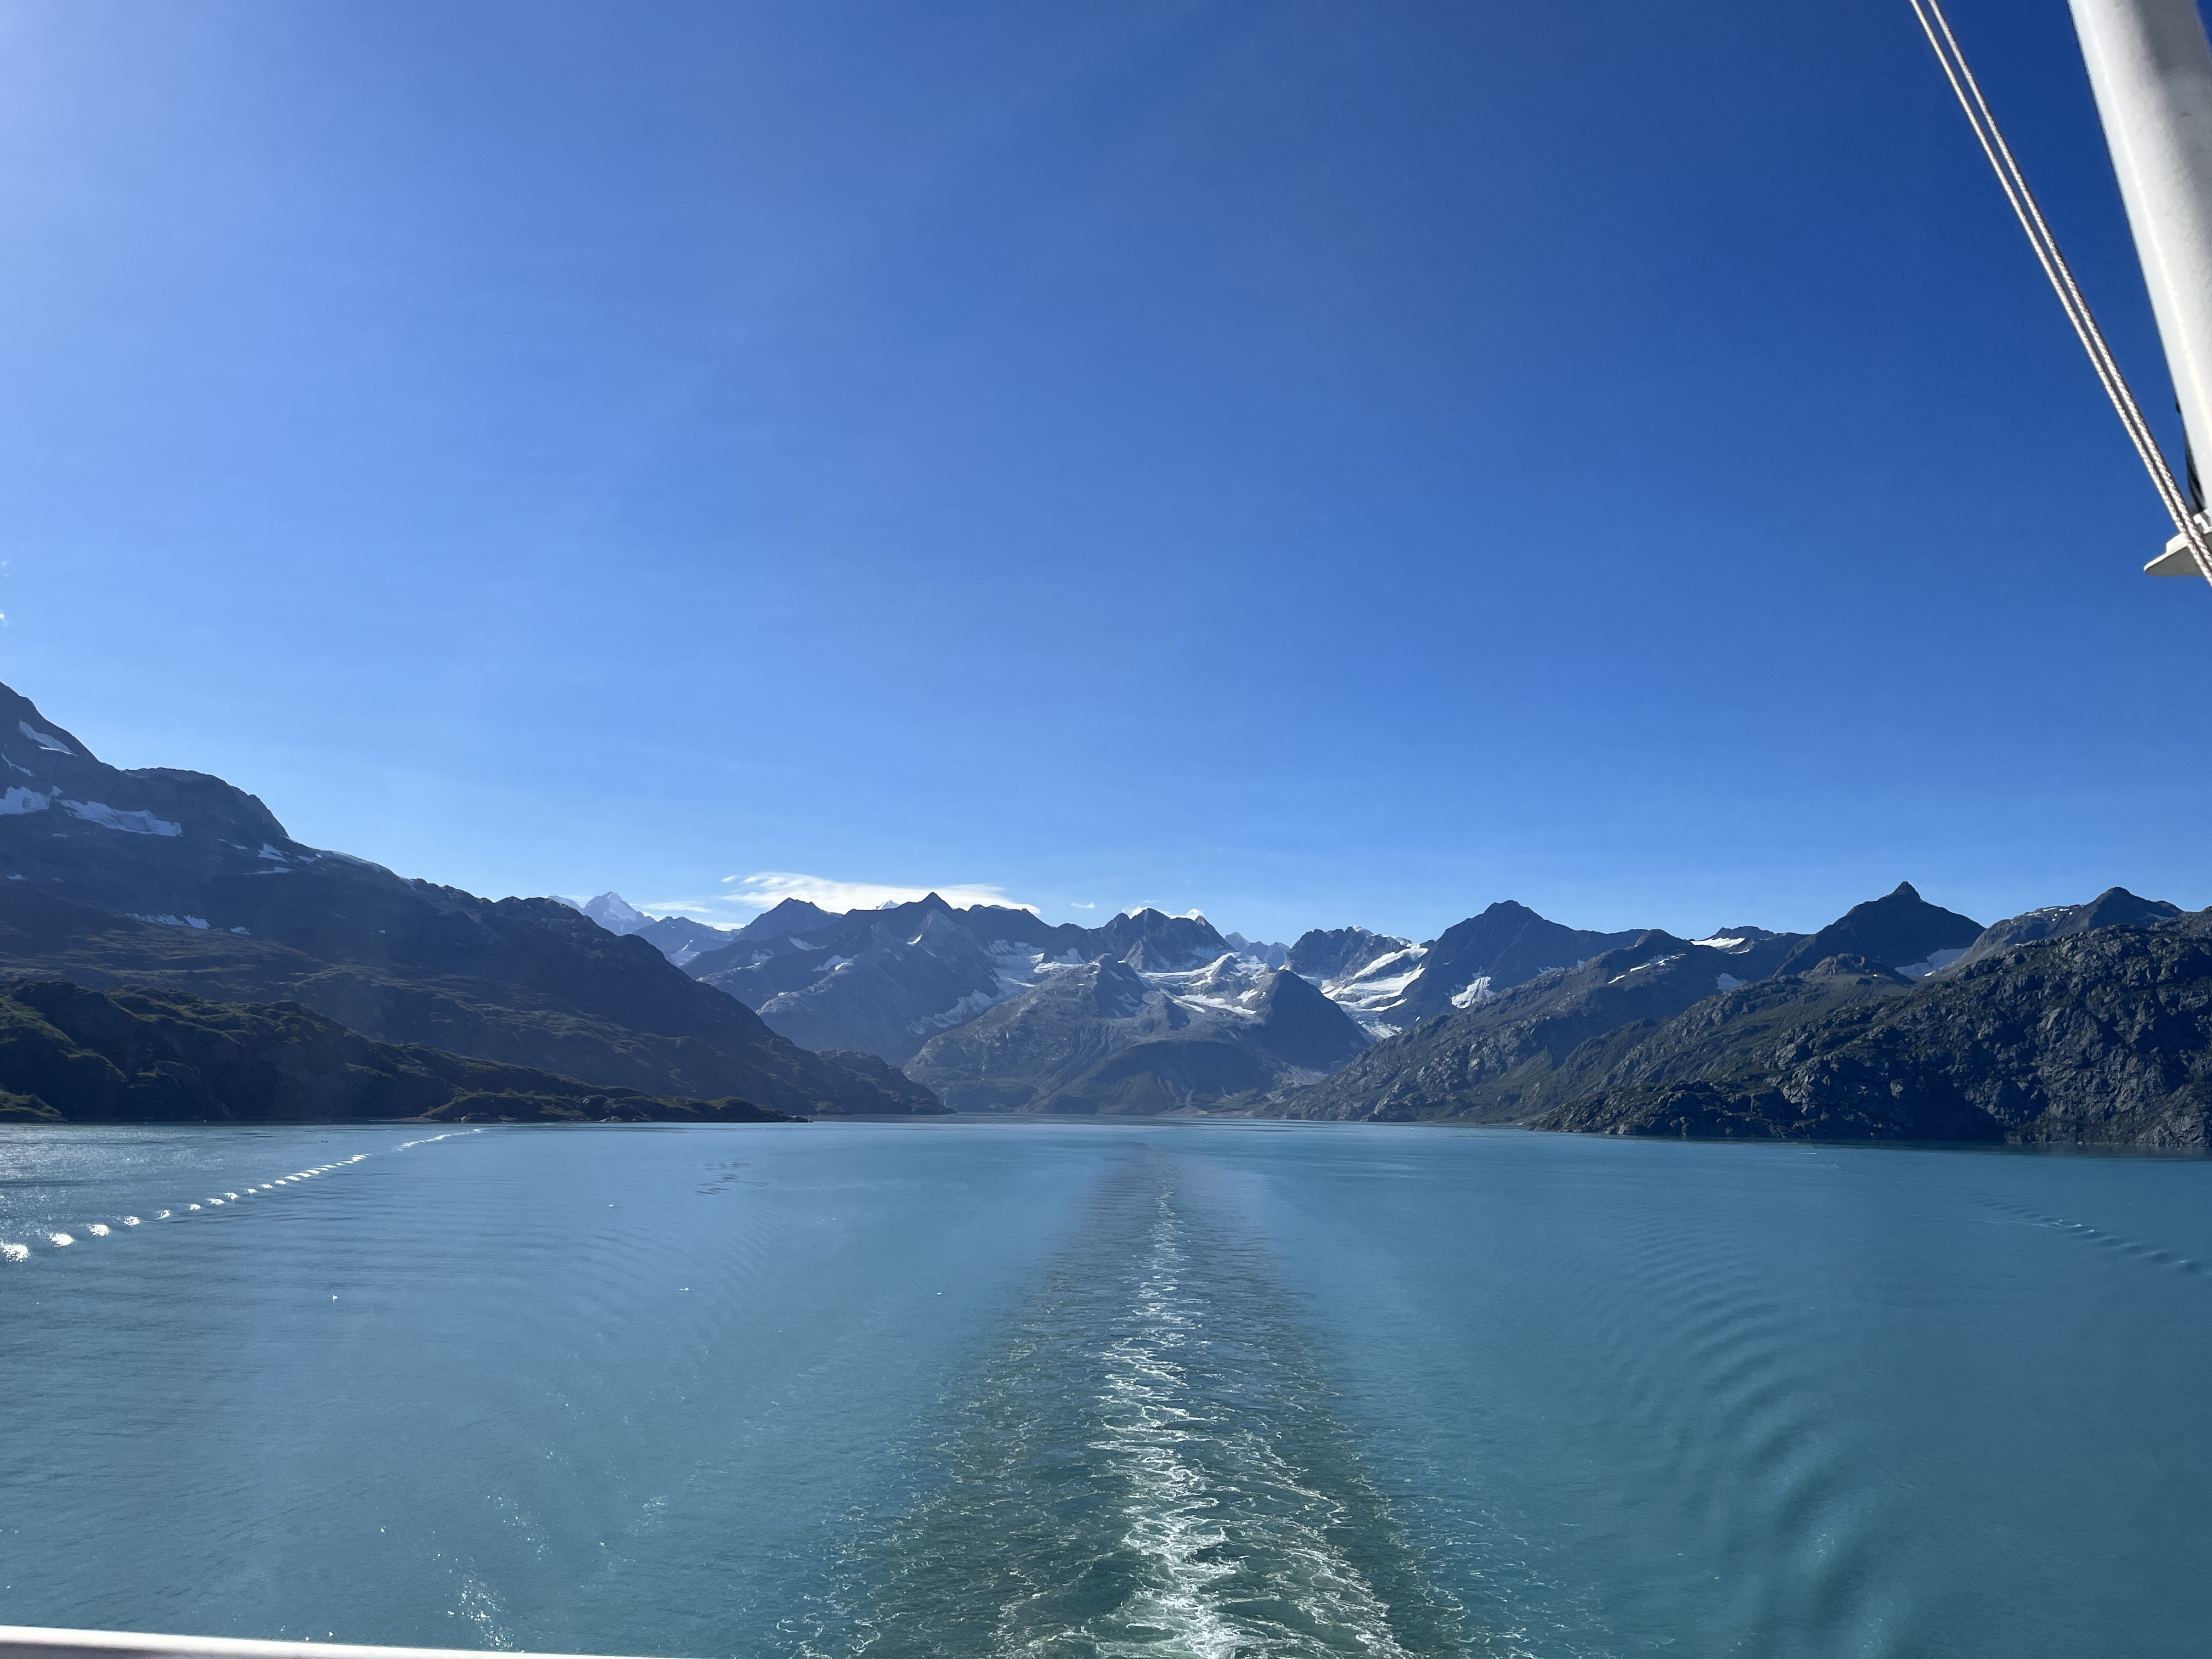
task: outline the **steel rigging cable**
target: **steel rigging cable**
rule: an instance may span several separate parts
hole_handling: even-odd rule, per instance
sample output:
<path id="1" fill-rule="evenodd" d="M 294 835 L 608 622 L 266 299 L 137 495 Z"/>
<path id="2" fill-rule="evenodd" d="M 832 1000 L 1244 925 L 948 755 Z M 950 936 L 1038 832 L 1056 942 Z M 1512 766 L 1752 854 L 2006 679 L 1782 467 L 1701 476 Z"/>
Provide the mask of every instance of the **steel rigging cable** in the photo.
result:
<path id="1" fill-rule="evenodd" d="M 2212 584 L 2212 541 L 2176 479 L 2003 135 L 1938 0 L 1911 0 L 1911 6 L 2042 266 L 2168 511 L 2187 544 L 2198 573 Z"/>

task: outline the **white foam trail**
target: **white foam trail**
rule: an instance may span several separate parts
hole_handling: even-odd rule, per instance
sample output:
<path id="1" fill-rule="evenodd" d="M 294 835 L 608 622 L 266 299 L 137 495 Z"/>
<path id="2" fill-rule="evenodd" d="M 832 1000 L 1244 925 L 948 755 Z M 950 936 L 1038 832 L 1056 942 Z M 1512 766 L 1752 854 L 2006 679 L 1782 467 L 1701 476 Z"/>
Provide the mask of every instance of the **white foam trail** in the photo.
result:
<path id="1" fill-rule="evenodd" d="M 1227 1540 L 1209 1513 L 1217 1507 L 1203 1474 L 1176 1455 L 1176 1444 L 1201 1430 L 1172 1398 L 1182 1392 L 1185 1372 L 1170 1356 L 1183 1345 L 1191 1322 L 1171 1273 L 1182 1261 L 1164 1201 L 1135 1310 L 1142 1327 L 1109 1349 L 1106 1390 L 1108 1438 L 1097 1447 L 1120 1465 L 1138 1500 L 1123 1510 L 1131 1525 L 1122 1541 L 1148 1564 L 1153 1582 L 1137 1592 L 1127 1611 L 1144 1624 L 1174 1633 L 1175 1645 L 1199 1659 L 1232 1659 L 1241 1652 L 1264 1652 L 1259 1638 L 1229 1619 L 1208 1586 L 1237 1571 L 1231 1562 L 1204 1558 Z"/>
<path id="2" fill-rule="evenodd" d="M 203 1206 L 198 1204 L 191 1204 L 187 1206 L 190 1211 L 194 1212 L 198 1212 L 201 1210 Z"/>
<path id="3" fill-rule="evenodd" d="M 227 1200 L 236 1200 L 241 1195 L 235 1192 L 226 1192 L 223 1195 Z"/>
<path id="4" fill-rule="evenodd" d="M 76 1242 L 72 1236 L 64 1232 L 56 1231 L 49 1234 L 49 1241 L 54 1247 L 60 1248 L 69 1247 Z"/>
<path id="5" fill-rule="evenodd" d="M 207 1200 L 209 1206 L 221 1206 L 225 1201 L 221 1199 L 211 1199 Z M 193 1208 L 199 1208 L 196 1205 Z"/>
<path id="6" fill-rule="evenodd" d="M 134 1227 L 141 1224 L 141 1218 L 134 1214 L 123 1218 L 123 1225 Z"/>
<path id="7" fill-rule="evenodd" d="M 173 1212 L 167 1209 L 164 1209 L 157 1212 L 155 1219 L 169 1218 Z"/>
<path id="8" fill-rule="evenodd" d="M 1274 1640 L 1232 1620 L 1212 1586 L 1243 1569 L 1224 1523 L 1225 1502 L 1236 1490 L 1218 1493 L 1201 1463 L 1184 1455 L 1182 1447 L 1237 1445 L 1253 1480 L 1235 1484 L 1291 1492 L 1317 1511 L 1333 1509 L 1259 1436 L 1221 1434 L 1221 1425 L 1192 1408 L 1195 1401 L 1179 1352 L 1191 1343 L 1205 1343 L 1201 1304 L 1182 1287 L 1189 1262 L 1180 1245 L 1181 1223 L 1164 1193 L 1133 1308 L 1134 1327 L 1107 1349 L 1103 1397 L 1106 1438 L 1092 1443 L 1120 1469 L 1133 1499 L 1123 1511 L 1130 1525 L 1122 1542 L 1147 1565 L 1147 1583 L 1121 1609 L 1135 1626 L 1159 1631 L 1165 1639 L 1108 1643 L 1101 1650 L 1111 1655 L 1169 1654 L 1206 1659 L 1304 1650 L 1304 1642 Z M 1291 1598 L 1309 1620 L 1350 1636 L 1370 1659 L 1407 1659 L 1390 1631 L 1387 1607 L 1358 1568 L 1334 1545 L 1322 1524 L 1279 1513 L 1268 1528 L 1273 1553 L 1298 1563 L 1302 1590 Z"/>
<path id="9" fill-rule="evenodd" d="M 29 1259 L 30 1251 L 27 1246 L 15 1243 L 0 1243 L 0 1261 L 18 1262 Z"/>
<path id="10" fill-rule="evenodd" d="M 91 1224 L 87 1230 L 91 1236 L 97 1237 L 105 1237 L 111 1235 L 111 1228 L 106 1224 L 95 1223 Z"/>

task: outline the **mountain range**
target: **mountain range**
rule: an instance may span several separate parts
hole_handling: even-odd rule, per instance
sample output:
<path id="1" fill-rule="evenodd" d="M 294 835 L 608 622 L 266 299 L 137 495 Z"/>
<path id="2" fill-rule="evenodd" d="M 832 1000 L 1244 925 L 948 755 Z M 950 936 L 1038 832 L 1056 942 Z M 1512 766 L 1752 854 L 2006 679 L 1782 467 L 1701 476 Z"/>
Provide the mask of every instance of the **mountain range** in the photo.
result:
<path id="1" fill-rule="evenodd" d="M 789 900 L 687 960 L 690 972 L 757 1007 L 766 1023 L 798 1042 L 873 1052 L 957 1110 L 1083 1113 L 1220 1112 L 1340 1120 L 1495 1123 L 1626 1134 L 2112 1141 L 2203 1145 L 2207 1118 L 2189 1091 L 2200 1058 L 2212 1069 L 2212 1029 L 2175 1025 L 2197 956 L 2174 943 L 2205 921 L 2116 888 L 2085 904 L 2051 907 L 1986 927 L 1900 885 L 1808 935 L 1735 924 L 1692 941 L 1656 930 L 1575 930 L 1504 901 L 1421 943 L 1355 927 L 1310 932 L 1281 951 L 1279 965 L 1199 919 L 1138 911 L 1097 928 L 1049 925 L 1024 909 L 950 907 L 938 898 L 842 915 Z M 2052 983 L 2031 964 L 2080 939 L 2081 960 L 2159 976 L 2159 1055 L 2147 1058 L 2109 1009 L 2085 1036 L 2022 988 L 2039 984 L 2075 1015 L 2094 1000 L 2087 969 Z M 1946 1067 L 1937 1042 L 1966 1043 L 1956 1021 L 2016 1025 L 2014 1039 Z M 2042 1054 L 2030 1031 L 2075 1030 L 2063 1066 Z M 1864 1083 L 1877 1054 L 1887 1096 Z"/>
<path id="2" fill-rule="evenodd" d="M 805 1045 L 867 1051 L 899 1067 L 956 1109 L 1111 1112 L 1188 1109 L 1265 1097 L 1319 1077 L 1366 1046 L 1370 1036 L 1344 1009 L 1265 954 L 1243 954 L 1200 916 L 1170 916 L 1153 909 L 1117 915 L 1098 928 L 1048 924 L 1029 909 L 989 906 L 954 908 L 934 893 L 918 901 L 842 915 L 787 899 L 737 931 L 724 947 L 689 958 L 684 971 L 756 1008 L 769 1027 Z"/>
<path id="3" fill-rule="evenodd" d="M 1693 943 L 1655 932 L 1573 969 L 1547 974 L 1376 1046 L 1328 1079 L 1261 1109 L 1307 1117 L 1522 1124 L 1547 1129 L 1673 1137 L 1984 1141 L 2203 1148 L 2212 1144 L 2212 917 L 2112 888 L 2086 904 L 2048 908 L 1982 928 L 1901 887 L 1810 936 L 1762 935 L 1745 927 Z"/>
<path id="4" fill-rule="evenodd" d="M 198 772 L 111 768 L 19 694 L 0 686 L 0 1116 L 110 1119 L 434 1116 L 477 1119 L 738 1121 L 832 1115 L 1224 1113 L 1344 1120 L 1493 1123 L 1626 1135 L 1996 1140 L 2205 1146 L 2212 1121 L 2212 917 L 2118 890 L 1983 926 L 1901 885 L 1808 935 L 1735 925 L 1690 940 L 1658 930 L 1577 930 L 1502 901 L 1421 942 L 1355 927 L 1309 932 L 1286 946 L 1220 933 L 1204 916 L 1139 909 L 1089 928 L 1006 905 L 950 906 L 939 896 L 843 914 L 789 898 L 734 930 L 647 914 L 610 891 L 587 900 L 479 897 L 294 841 L 260 799 Z"/>

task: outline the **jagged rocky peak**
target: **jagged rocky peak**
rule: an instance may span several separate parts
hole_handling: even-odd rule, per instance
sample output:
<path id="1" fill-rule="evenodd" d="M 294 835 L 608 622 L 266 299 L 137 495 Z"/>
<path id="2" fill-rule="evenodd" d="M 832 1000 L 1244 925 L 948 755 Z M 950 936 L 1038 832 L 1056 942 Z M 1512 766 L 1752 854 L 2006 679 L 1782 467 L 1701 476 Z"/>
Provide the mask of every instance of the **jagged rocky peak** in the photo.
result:
<path id="1" fill-rule="evenodd" d="M 1412 941 L 1354 926 L 1328 930 L 1309 930 L 1290 947 L 1281 965 L 1315 984 L 1322 985 L 1358 975 L 1377 962 L 1408 949 Z"/>
<path id="2" fill-rule="evenodd" d="M 1171 916 L 1150 908 L 1139 911 L 1117 915 L 1095 933 L 1106 951 L 1135 968 L 1153 971 L 1176 971 L 1200 966 L 1231 951 L 1229 944 L 1202 915 Z"/>
<path id="3" fill-rule="evenodd" d="M 1284 966 L 1290 947 L 1280 943 L 1252 940 L 1236 931 L 1224 935 L 1225 942 L 1240 955 L 1263 962 L 1272 969 Z"/>
<path id="4" fill-rule="evenodd" d="M 1926 902 L 1909 882 L 1902 882 L 1888 896 L 1854 906 L 1843 917 L 1797 944 L 1776 968 L 1781 973 L 1801 973 L 1832 956 L 1854 953 L 1911 979 L 1922 977 L 1958 961 L 1984 932 L 1981 923 Z"/>

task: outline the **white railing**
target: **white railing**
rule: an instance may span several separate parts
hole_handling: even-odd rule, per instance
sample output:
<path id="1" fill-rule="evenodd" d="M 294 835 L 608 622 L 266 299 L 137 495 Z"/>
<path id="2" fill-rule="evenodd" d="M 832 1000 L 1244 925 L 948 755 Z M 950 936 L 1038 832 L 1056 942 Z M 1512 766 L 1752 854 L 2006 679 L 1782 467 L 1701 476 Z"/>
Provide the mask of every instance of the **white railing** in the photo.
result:
<path id="1" fill-rule="evenodd" d="M 330 1642 L 276 1641 L 54 1628 L 0 1626 L 0 1659 L 487 1659 L 483 1650 L 359 1645 Z M 536 1655 L 515 1656 L 515 1659 L 589 1659 L 586 1656 Z"/>

